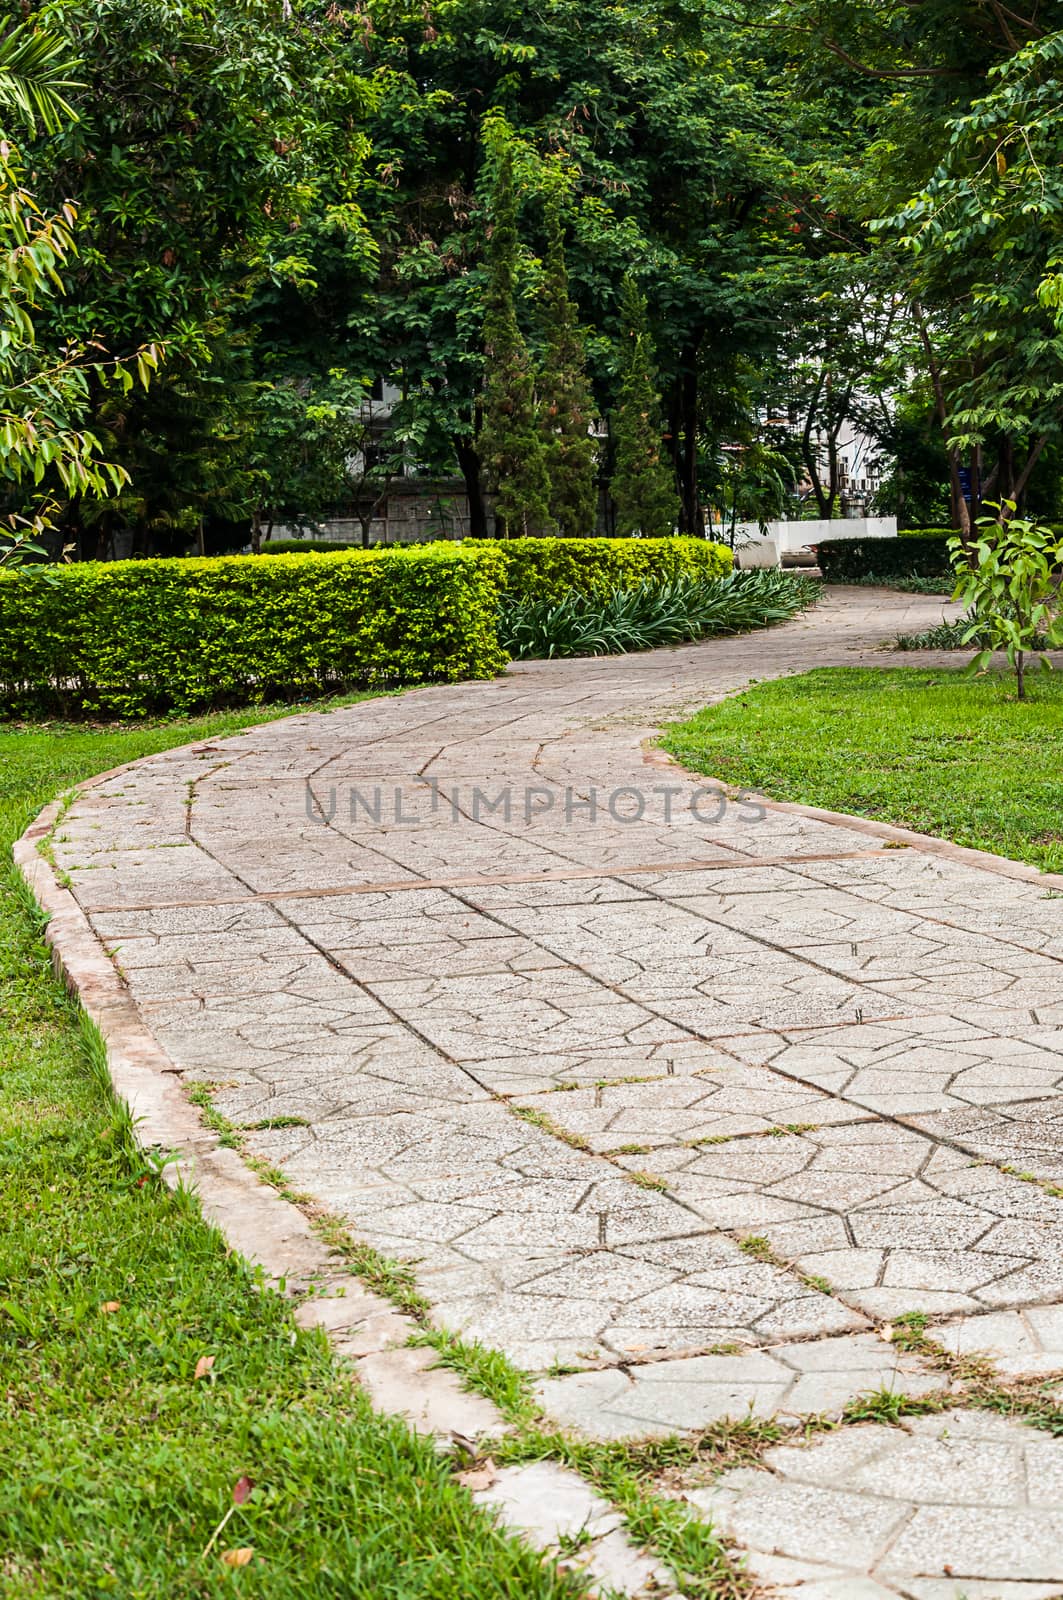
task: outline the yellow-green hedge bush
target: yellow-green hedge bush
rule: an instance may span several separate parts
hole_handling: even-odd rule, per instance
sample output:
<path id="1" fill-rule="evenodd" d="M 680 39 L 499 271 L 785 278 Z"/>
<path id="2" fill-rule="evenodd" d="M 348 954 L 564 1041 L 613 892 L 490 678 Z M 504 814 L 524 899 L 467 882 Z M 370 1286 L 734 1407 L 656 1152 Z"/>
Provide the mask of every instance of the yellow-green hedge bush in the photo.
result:
<path id="1" fill-rule="evenodd" d="M 649 580 L 667 583 L 681 576 L 716 580 L 729 572 L 734 564 L 729 548 L 700 538 L 679 536 L 660 538 L 516 538 L 495 543 L 478 541 L 473 548 L 498 550 L 506 567 L 505 590 L 524 599 L 558 599 L 570 589 L 586 595 L 635 586 Z"/>
<path id="2" fill-rule="evenodd" d="M 400 550 L 278 556 L 268 561 L 239 557 L 72 564 L 56 569 L 0 573 L 0 694 L 7 712 L 90 712 L 122 717 L 304 695 L 354 685 L 388 685 L 491 677 L 508 661 L 497 638 L 497 604 L 505 572 L 496 550 L 439 544 Z"/>

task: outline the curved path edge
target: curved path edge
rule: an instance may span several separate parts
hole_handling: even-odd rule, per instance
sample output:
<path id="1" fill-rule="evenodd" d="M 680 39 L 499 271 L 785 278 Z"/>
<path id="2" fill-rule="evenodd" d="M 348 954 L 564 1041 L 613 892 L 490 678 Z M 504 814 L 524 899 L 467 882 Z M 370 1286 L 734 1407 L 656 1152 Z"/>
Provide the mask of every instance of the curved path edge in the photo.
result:
<path id="1" fill-rule="evenodd" d="M 67 804 L 60 798 L 43 809 L 12 847 L 15 865 L 45 919 L 43 933 L 56 972 L 102 1040 L 113 1094 L 128 1109 L 140 1148 L 167 1156 L 159 1175 L 173 1191 L 183 1186 L 193 1191 L 204 1219 L 220 1233 L 227 1246 L 260 1270 L 278 1293 L 300 1296 L 293 1318 L 303 1329 L 322 1328 L 336 1354 L 352 1363 L 358 1380 L 379 1412 L 399 1416 L 413 1431 L 434 1437 L 442 1450 L 506 1433 L 507 1423 L 492 1401 L 463 1387 L 456 1373 L 436 1364 L 435 1350 L 408 1343 L 421 1331 L 418 1322 L 337 1265 L 336 1253 L 319 1238 L 303 1210 L 261 1179 L 205 1122 L 182 1088 L 180 1073 L 142 1019 L 129 991 L 74 895 L 62 883 L 42 850 Z M 472 1492 L 472 1499 L 504 1528 L 557 1560 L 568 1538 L 579 1552 L 558 1561 L 586 1577 L 591 1591 L 667 1600 L 675 1593 L 668 1568 L 627 1539 L 620 1516 L 578 1474 L 552 1461 L 499 1470 L 492 1485 Z M 79 794 L 141 764 L 133 761 L 84 781 L 72 792 Z"/>
<path id="2" fill-rule="evenodd" d="M 162 1175 L 169 1185 L 193 1188 L 206 1220 L 219 1230 L 230 1247 L 258 1267 L 279 1289 L 297 1299 L 296 1319 L 303 1327 L 322 1326 L 339 1355 L 350 1360 L 374 1405 L 448 1445 L 454 1438 L 485 1438 L 505 1431 L 505 1419 L 485 1398 L 464 1390 L 455 1374 L 434 1365 L 435 1351 L 407 1343 L 420 1326 L 339 1264 L 336 1252 L 315 1232 L 312 1215 L 266 1183 L 203 1120 L 184 1090 L 182 1074 L 142 1018 L 132 994 L 85 911 L 42 850 L 69 806 L 69 799 L 46 807 L 13 848 L 16 865 L 47 919 L 45 934 L 56 968 L 103 1039 L 114 1093 L 128 1106 L 140 1145 L 166 1154 Z M 589 1579 L 631 1595 L 669 1593 L 663 1570 L 625 1540 L 616 1514 L 576 1474 L 547 1461 L 528 1467 L 505 1468 L 494 1485 L 473 1495 L 508 1528 L 555 1555 L 566 1533 L 588 1527 L 593 1536 L 580 1564 Z M 1063 889 L 1063 876 L 892 825 L 795 803 L 756 797 L 766 811 L 806 819 L 1046 889 Z M 765 1548 L 743 1525 L 742 1485 L 706 1496 L 704 1510 L 741 1545 Z M 145 766 L 139 760 L 89 780 L 74 791 L 80 797 L 110 779 Z M 654 747 L 642 753 L 649 764 L 685 768 Z M 819 1574 L 782 1569 L 771 1576 L 800 1585 Z M 731 678 L 725 692 L 739 692 L 751 679 Z M 785 675 L 794 665 L 767 673 L 757 664 L 758 677 Z M 938 655 L 918 663 L 944 664 Z"/>

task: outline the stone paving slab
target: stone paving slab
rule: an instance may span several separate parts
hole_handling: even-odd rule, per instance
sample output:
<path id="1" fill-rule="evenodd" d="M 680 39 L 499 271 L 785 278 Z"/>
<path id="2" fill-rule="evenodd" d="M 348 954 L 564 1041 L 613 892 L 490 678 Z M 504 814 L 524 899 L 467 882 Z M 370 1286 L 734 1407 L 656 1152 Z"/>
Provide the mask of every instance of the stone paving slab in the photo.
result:
<path id="1" fill-rule="evenodd" d="M 550 1096 L 530 1095 L 513 1102 L 550 1118 L 567 1133 L 576 1136 L 594 1151 L 611 1155 L 647 1155 L 659 1148 L 696 1146 L 749 1135 L 780 1135 L 793 1127 L 871 1121 L 868 1113 L 841 1100 L 794 1083 L 783 1083 L 769 1071 L 721 1058 L 716 1064 L 700 1066 L 694 1074 L 658 1078 L 638 1083 L 617 1083 Z"/>
<path id="2" fill-rule="evenodd" d="M 825 1279 L 838 1298 L 869 1316 L 887 1319 L 918 1311 L 942 1314 L 1063 1298 L 1063 1206 L 1057 1199 L 912 1132 L 884 1123 L 864 1122 L 688 1149 L 660 1149 L 653 1154 L 653 1166 L 678 1201 L 741 1235 L 763 1238 L 774 1252 L 807 1274 Z M 631 1169 L 639 1157 L 616 1156 L 617 1165 Z"/>
<path id="3" fill-rule="evenodd" d="M 955 1355 L 989 1354 L 1003 1376 L 1053 1379 L 1063 1372 L 1063 1201 L 1044 1187 L 1063 1180 L 1063 908 L 1032 871 L 849 819 L 756 802 L 684 773 L 651 745 L 656 728 L 750 682 L 833 663 L 882 665 L 881 639 L 937 620 L 939 600 L 836 590 L 809 616 L 767 633 L 627 658 L 519 665 L 497 682 L 439 687 L 289 719 L 151 758 L 87 788 L 64 815 L 52 848 L 98 938 L 93 959 L 120 976 L 167 1061 L 165 1083 L 200 1081 L 258 1154 L 370 1245 L 410 1263 L 439 1325 L 498 1348 L 530 1372 L 553 1419 L 599 1438 L 658 1436 L 744 1416 L 834 1417 L 872 1391 L 929 1394 L 942 1374 L 883 1338 L 881 1323 L 910 1310 L 929 1316 L 929 1333 Z M 959 1408 L 893 1428 L 847 1425 L 690 1495 L 739 1542 L 764 1581 L 805 1600 L 966 1600 L 1059 1595 L 1063 1500 L 1058 1440 Z M 441 1387 L 424 1351 L 403 1349 L 394 1312 L 346 1310 L 327 1323 L 380 1401 L 435 1429 L 415 1390 L 429 1385 L 436 1420 L 476 1414 L 450 1378 Z M 573 1476 L 520 1467 L 499 1475 L 496 1501 L 509 1522 L 556 1549 L 560 1500 L 586 1494 Z M 615 1569 L 632 1595 L 660 1576 L 631 1550 L 602 1507 L 591 1539 L 599 1582 Z M 243 1168 L 229 1150 L 202 1159 L 232 1188 Z"/>
<path id="4" fill-rule="evenodd" d="M 899 1428 L 874 1425 L 848 1428 L 805 1445 L 781 1446 L 768 1451 L 765 1470 L 745 1469 L 725 1474 L 715 1486 L 688 1495 L 720 1528 L 748 1549 L 751 1571 L 789 1596 L 818 1592 L 810 1584 L 865 1584 L 865 1588 L 823 1588 L 822 1594 L 939 1595 L 958 1600 L 977 1582 L 982 1594 L 1002 1595 L 1001 1583 L 1022 1587 L 1020 1593 L 1055 1596 L 1063 1583 L 1063 1442 L 992 1414 L 952 1411 L 937 1416 L 908 1418 Z"/>
<path id="5" fill-rule="evenodd" d="M 1029 1024 L 1011 1035 L 946 1014 L 846 1027 L 724 1039 L 717 1046 L 740 1058 L 833 1094 L 872 1113 L 915 1118 L 929 1112 L 966 1112 L 971 1108 L 1013 1105 L 1021 1101 L 1052 1103 L 1063 1091 L 1063 1031 Z"/>
<path id="6" fill-rule="evenodd" d="M 913 1356 L 905 1356 L 874 1333 L 858 1333 L 745 1349 L 724 1345 L 712 1354 L 572 1374 L 540 1381 L 535 1393 L 553 1417 L 589 1436 L 619 1439 L 659 1436 L 747 1417 L 774 1417 L 796 1426 L 800 1418 L 815 1414 L 838 1418 L 848 1405 L 863 1395 L 887 1393 L 914 1396 L 940 1392 L 949 1383 Z"/>

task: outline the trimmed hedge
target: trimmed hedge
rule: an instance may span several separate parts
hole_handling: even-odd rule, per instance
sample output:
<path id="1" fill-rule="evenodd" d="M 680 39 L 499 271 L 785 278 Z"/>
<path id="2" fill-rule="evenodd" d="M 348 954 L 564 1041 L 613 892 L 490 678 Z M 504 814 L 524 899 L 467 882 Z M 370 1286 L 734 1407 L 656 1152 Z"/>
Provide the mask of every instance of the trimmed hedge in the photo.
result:
<path id="1" fill-rule="evenodd" d="M 606 594 L 618 588 L 631 588 L 648 581 L 664 584 L 683 577 L 713 580 L 730 573 L 734 561 L 728 547 L 695 537 L 679 536 L 659 538 L 518 538 L 500 541 L 466 541 L 465 548 L 498 551 L 507 571 L 504 583 L 507 594 L 525 599 L 557 600 L 572 590 L 582 595 Z"/>
<path id="2" fill-rule="evenodd" d="M 930 578 L 949 576 L 953 570 L 948 547 L 948 534 L 914 534 L 896 538 L 853 538 L 824 541 L 818 544 L 818 563 L 825 582 L 837 584 L 857 582 L 873 576 L 884 580 L 915 577 Z"/>
<path id="3" fill-rule="evenodd" d="M 0 573 L 0 695 L 7 712 L 65 714 L 77 711 L 128 717 L 320 693 L 351 685 L 385 685 L 491 677 L 507 664 L 497 636 L 497 611 L 504 565 L 494 552 L 441 544 L 377 552 L 278 556 L 269 561 L 232 557 L 73 564 L 47 572 Z"/>
<path id="4" fill-rule="evenodd" d="M 270 540 L 262 542 L 261 555 L 300 554 L 321 554 L 328 555 L 355 550 L 360 552 L 364 550 L 402 549 L 410 547 L 400 546 L 363 546 L 360 541 L 333 541 L 308 538 L 300 540 Z"/>

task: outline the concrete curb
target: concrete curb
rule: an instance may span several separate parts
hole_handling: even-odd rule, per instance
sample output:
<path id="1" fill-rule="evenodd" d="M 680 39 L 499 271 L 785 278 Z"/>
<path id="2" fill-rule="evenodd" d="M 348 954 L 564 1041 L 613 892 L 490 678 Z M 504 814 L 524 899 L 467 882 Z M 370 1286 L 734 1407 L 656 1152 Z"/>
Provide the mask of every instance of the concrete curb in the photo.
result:
<path id="1" fill-rule="evenodd" d="M 184 1092 L 181 1073 L 145 1025 L 123 981 L 73 894 L 61 884 L 39 847 L 63 812 L 62 801 L 47 805 L 12 848 L 15 866 L 47 919 L 44 934 L 56 972 L 103 1038 L 113 1092 L 130 1110 L 140 1146 L 173 1156 L 161 1171 L 168 1186 L 193 1189 L 205 1219 L 282 1294 L 308 1292 L 293 1314 L 301 1328 L 323 1328 L 338 1356 L 348 1360 L 376 1409 L 400 1417 L 414 1432 L 434 1437 L 442 1448 L 506 1433 L 506 1420 L 489 1400 L 464 1388 L 456 1373 L 436 1364 L 435 1350 L 406 1343 L 420 1326 L 339 1266 L 334 1253 L 317 1237 L 302 1210 L 266 1184 L 204 1124 Z M 622 1531 L 620 1516 L 572 1470 L 547 1461 L 498 1470 L 491 1485 L 473 1492 L 472 1500 L 505 1529 L 588 1580 L 593 1594 L 604 1587 L 632 1598 L 678 1599 L 668 1568 L 633 1546 Z M 585 1528 L 592 1538 L 573 1556 L 562 1555 L 562 1541 Z M 79 794 L 138 763 L 130 763 L 78 786 Z"/>

